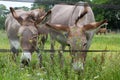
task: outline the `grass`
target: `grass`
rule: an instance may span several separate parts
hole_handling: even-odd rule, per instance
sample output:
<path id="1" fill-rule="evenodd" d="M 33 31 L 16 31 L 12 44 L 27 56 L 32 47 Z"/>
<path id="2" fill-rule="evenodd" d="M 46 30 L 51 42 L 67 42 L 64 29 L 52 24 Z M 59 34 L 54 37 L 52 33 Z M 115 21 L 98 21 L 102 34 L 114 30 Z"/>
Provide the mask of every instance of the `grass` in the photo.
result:
<path id="1" fill-rule="evenodd" d="M 64 56 L 65 59 L 64 66 L 63 68 L 60 67 L 57 52 L 55 55 L 55 59 L 54 57 L 55 63 L 53 64 L 51 64 L 49 53 L 49 52 L 44 53 L 44 52 L 42 53 L 43 57 L 43 68 L 39 68 L 38 66 L 37 55 L 35 54 L 32 55 L 32 60 L 29 67 L 21 68 L 20 67 L 20 54 L 16 62 L 13 61 L 11 57 L 11 53 L 9 52 L 4 53 L 0 52 L 0 80 L 120 80 L 120 59 L 120 52 L 110 52 L 106 53 L 102 52 L 94 53 L 92 52 L 88 53 L 85 68 L 84 73 L 80 74 L 76 74 L 70 66 L 70 61 L 71 57 L 70 57 L 69 53 L 65 53 Z M 106 35 L 95 35 L 92 41 L 92 44 L 90 48 L 92 50 L 97 50 L 95 49 L 102 50 L 120 50 L 120 34 L 108 34 Z M 0 48 L 9 49 L 9 42 L 6 35 L 5 31 L 0 31 L 0 37 L 1 35 L 0 42 Z M 46 45 L 47 48 L 49 48 L 49 40 Z"/>
<path id="2" fill-rule="evenodd" d="M 120 43 L 119 45 L 120 41 L 120 35 L 119 37 L 120 34 L 108 34 L 106 35 L 95 35 L 93 40 L 92 43 L 90 50 L 91 49 L 95 49 L 102 50 L 100 49 L 104 50 L 102 49 L 113 50 L 120 50 Z"/>

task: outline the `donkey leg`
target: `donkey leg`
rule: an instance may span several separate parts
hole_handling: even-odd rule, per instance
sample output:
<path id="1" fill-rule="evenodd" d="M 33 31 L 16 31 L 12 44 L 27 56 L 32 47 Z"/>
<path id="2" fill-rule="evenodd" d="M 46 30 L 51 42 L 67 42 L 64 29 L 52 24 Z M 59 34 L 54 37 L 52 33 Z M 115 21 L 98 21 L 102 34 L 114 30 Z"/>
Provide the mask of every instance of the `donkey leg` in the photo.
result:
<path id="1" fill-rule="evenodd" d="M 48 38 L 48 35 L 43 35 L 41 39 L 42 44 L 41 42 L 42 46 L 43 51 L 44 50 L 44 46 Z"/>
<path id="2" fill-rule="evenodd" d="M 51 47 L 50 58 L 53 66 L 54 62 L 54 55 L 55 51 L 54 50 L 55 42 L 52 38 L 51 41 Z"/>
<path id="3" fill-rule="evenodd" d="M 73 54 L 71 50 L 72 50 L 70 46 L 69 45 L 69 49 L 71 57 L 71 61 L 70 65 L 72 68 L 72 63 L 74 62 L 74 58 L 75 54 Z"/>
<path id="4" fill-rule="evenodd" d="M 37 52 L 39 63 L 40 69 L 42 66 L 42 54 L 41 53 L 43 50 L 44 52 L 44 46 L 47 40 L 48 36 L 49 35 L 40 35 L 42 36 L 38 38 L 41 38 L 39 42 L 38 41 L 39 47 L 40 48 L 37 48 L 36 52 Z M 40 51 L 41 51 L 41 52 L 40 52 Z"/>
<path id="5" fill-rule="evenodd" d="M 18 51 L 20 44 L 18 40 L 10 40 L 10 44 L 11 52 L 13 53 L 12 56 L 13 60 L 16 61 L 16 59 L 19 53 L 19 49 Z"/>
<path id="6" fill-rule="evenodd" d="M 63 55 L 63 51 L 65 48 L 65 46 L 63 44 L 60 48 L 60 49 L 59 53 L 58 51 L 59 55 L 60 66 L 63 67 L 64 61 Z"/>
<path id="7" fill-rule="evenodd" d="M 40 69 L 42 66 L 42 54 L 40 53 L 40 49 L 38 49 L 36 51 L 37 53 L 39 64 Z"/>
<path id="8" fill-rule="evenodd" d="M 12 58 L 16 63 L 16 59 L 19 53 L 19 50 L 14 47 L 12 47 L 11 50 L 13 54 L 12 53 Z"/>

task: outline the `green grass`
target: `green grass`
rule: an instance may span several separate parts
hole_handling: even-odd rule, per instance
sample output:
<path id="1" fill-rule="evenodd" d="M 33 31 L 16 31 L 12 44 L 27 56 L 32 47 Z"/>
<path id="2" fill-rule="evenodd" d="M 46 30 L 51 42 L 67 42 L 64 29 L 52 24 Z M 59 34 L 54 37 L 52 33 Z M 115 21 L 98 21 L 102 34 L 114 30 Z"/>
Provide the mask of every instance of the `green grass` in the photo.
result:
<path id="1" fill-rule="evenodd" d="M 90 49 L 95 49 L 102 50 L 100 49 L 104 50 L 102 49 L 113 50 L 120 50 L 120 34 L 109 34 L 105 35 L 95 35 L 93 41 L 92 39 L 92 44 Z"/>
<path id="2" fill-rule="evenodd" d="M 43 68 L 39 68 L 38 64 L 37 57 L 36 53 L 32 55 L 32 60 L 29 67 L 21 68 L 20 67 L 20 54 L 16 62 L 13 61 L 11 57 L 11 53 L 9 52 L 4 53 L 0 52 L 0 80 L 120 80 L 120 59 L 120 52 L 110 52 L 106 53 L 102 52 L 96 53 L 92 52 L 88 53 L 87 57 L 86 62 L 84 73 L 80 74 L 77 74 L 70 66 L 70 61 L 71 57 L 70 57 L 69 53 L 65 53 L 64 56 L 65 59 L 64 66 L 63 68 L 60 67 L 57 52 L 55 55 L 55 59 L 54 57 L 55 62 L 53 66 L 53 63 L 52 65 L 50 59 L 49 52 L 44 52 L 42 53 L 43 57 Z M 102 50 L 120 50 L 120 34 L 108 34 L 106 35 L 95 35 L 92 41 L 92 44 L 90 48 L 92 50 L 97 50 L 95 49 Z M 8 49 L 9 47 L 9 42 L 6 35 L 5 31 L 0 31 L 0 48 Z M 46 45 L 47 49 L 49 48 L 49 40 Z"/>

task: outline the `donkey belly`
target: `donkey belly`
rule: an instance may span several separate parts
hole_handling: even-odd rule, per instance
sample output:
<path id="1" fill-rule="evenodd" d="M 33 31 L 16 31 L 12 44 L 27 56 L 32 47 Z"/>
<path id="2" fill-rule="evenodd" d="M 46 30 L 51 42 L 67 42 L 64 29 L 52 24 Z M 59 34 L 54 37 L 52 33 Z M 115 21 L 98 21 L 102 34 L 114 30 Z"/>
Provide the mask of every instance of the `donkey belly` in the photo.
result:
<path id="1" fill-rule="evenodd" d="M 18 49 L 20 45 L 19 39 L 18 35 L 20 34 L 18 34 L 19 26 L 18 24 L 12 25 L 14 24 L 10 24 L 7 29 L 7 34 L 10 44 L 11 50 L 13 48 Z"/>

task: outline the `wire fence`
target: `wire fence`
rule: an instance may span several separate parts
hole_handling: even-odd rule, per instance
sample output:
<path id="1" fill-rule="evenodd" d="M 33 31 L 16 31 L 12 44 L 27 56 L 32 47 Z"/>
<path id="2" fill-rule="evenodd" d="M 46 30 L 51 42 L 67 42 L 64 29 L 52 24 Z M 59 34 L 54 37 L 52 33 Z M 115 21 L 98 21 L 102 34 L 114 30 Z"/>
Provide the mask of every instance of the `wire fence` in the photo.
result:
<path id="1" fill-rule="evenodd" d="M 48 52 L 56 52 L 60 51 L 67 52 L 120 52 L 120 50 L 52 50 L 46 49 L 41 51 Z M 0 49 L 0 52 L 11 52 L 11 50 L 9 49 Z M 22 50 L 19 50 L 19 52 L 22 52 Z"/>

